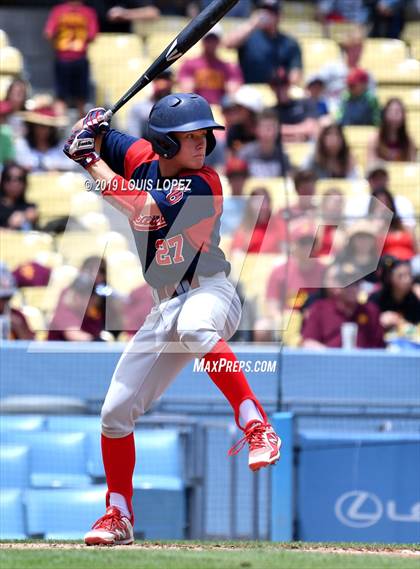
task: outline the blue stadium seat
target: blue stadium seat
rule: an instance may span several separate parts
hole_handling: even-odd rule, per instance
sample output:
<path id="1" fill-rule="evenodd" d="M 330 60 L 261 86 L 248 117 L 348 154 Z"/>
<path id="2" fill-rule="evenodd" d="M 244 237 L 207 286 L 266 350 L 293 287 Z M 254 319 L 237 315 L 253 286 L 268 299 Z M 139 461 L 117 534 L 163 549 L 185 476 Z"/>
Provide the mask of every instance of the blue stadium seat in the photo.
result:
<path id="1" fill-rule="evenodd" d="M 46 418 L 46 429 L 50 431 L 73 432 L 84 432 L 101 433 L 101 418 L 97 415 L 58 415 L 56 416 L 50 416 Z"/>
<path id="2" fill-rule="evenodd" d="M 135 475 L 141 479 L 144 475 L 177 477 L 178 478 L 182 477 L 182 446 L 179 431 L 171 429 L 143 429 L 135 430 L 136 452 L 136 464 Z M 92 449 L 92 454 L 90 466 L 88 468 L 91 475 L 97 477 L 104 477 L 104 472 L 102 462 L 101 451 L 99 441 Z"/>
<path id="3" fill-rule="evenodd" d="M 3 489 L 0 493 L 0 539 L 22 539 L 26 538 L 24 515 L 24 508 L 22 500 L 22 492 L 17 489 Z"/>
<path id="4" fill-rule="evenodd" d="M 27 445 L 30 449 L 30 475 L 31 485 L 35 487 L 77 487 L 90 484 L 91 480 L 86 470 L 87 452 L 87 442 L 85 433 L 71 433 L 40 431 L 5 431 L 1 435 L 2 444 Z"/>
<path id="5" fill-rule="evenodd" d="M 105 503 L 106 487 L 101 485 L 85 489 L 34 489 L 26 491 L 27 524 L 28 534 L 32 536 L 42 536 L 48 539 L 80 539 L 83 535 L 105 511 Z"/>
<path id="6" fill-rule="evenodd" d="M 0 431 L 11 430 L 34 431 L 41 430 L 44 426 L 45 422 L 45 418 L 40 415 L 18 415 L 8 415 L 2 414 L 0 417 Z"/>
<path id="7" fill-rule="evenodd" d="M 30 483 L 29 464 L 29 450 L 27 446 L 5 445 L 0 445 L 0 489 L 7 488 L 24 488 L 28 487 Z"/>

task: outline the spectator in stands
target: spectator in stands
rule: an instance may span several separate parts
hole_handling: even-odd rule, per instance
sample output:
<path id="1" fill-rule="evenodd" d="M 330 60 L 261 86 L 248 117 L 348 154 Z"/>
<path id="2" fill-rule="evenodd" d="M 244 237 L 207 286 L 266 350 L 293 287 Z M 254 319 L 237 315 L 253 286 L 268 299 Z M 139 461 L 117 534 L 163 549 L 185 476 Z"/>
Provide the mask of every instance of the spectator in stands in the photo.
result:
<path id="1" fill-rule="evenodd" d="M 326 117 L 329 113 L 328 103 L 325 94 L 326 90 L 326 86 L 324 78 L 320 74 L 316 73 L 308 77 L 305 84 L 307 94 L 309 103 L 315 107 L 316 111 L 316 115 L 318 119 L 322 117 Z"/>
<path id="2" fill-rule="evenodd" d="M 318 133 L 318 124 L 317 120 L 318 112 L 316 106 L 311 100 L 306 98 L 298 99 L 290 97 L 290 90 L 291 84 L 290 77 L 285 68 L 278 68 L 274 73 L 270 81 L 270 84 L 276 96 L 277 103 L 274 109 L 278 114 L 278 117 L 281 124 L 281 134 L 284 142 L 297 142 L 315 139 Z"/>
<path id="3" fill-rule="evenodd" d="M 251 176 L 260 178 L 285 176 L 290 169 L 290 165 L 288 157 L 283 151 L 280 136 L 280 125 L 277 114 L 274 110 L 266 109 L 258 115 L 256 130 L 256 141 L 248 143 L 241 147 L 237 156 L 247 162 Z"/>
<path id="4" fill-rule="evenodd" d="M 369 0 L 369 20 L 371 25 L 370 36 L 375 37 L 391 38 L 395 39 L 399 38 L 404 25 L 404 13 L 407 3 L 403 0 Z"/>
<path id="5" fill-rule="evenodd" d="M 70 286 L 64 289 L 61 293 L 49 327 L 48 340 L 77 341 L 100 341 L 117 336 L 123 327 L 121 314 L 122 308 L 120 299 L 107 283 L 107 269 L 105 260 L 95 256 L 91 256 L 84 261 L 77 276 Z"/>
<path id="6" fill-rule="evenodd" d="M 323 128 L 320 133 L 313 153 L 307 160 L 305 167 L 314 171 L 318 179 L 331 178 L 357 178 L 357 173 L 352 155 L 344 135 L 342 127 L 336 124 L 332 124 Z"/>
<path id="7" fill-rule="evenodd" d="M 7 123 L 8 119 L 12 112 L 12 108 L 10 103 L 6 101 L 0 101 L 0 172 L 3 165 L 15 159 L 15 154 L 14 139 L 12 130 Z"/>
<path id="8" fill-rule="evenodd" d="M 16 163 L 13 162 L 6 165 L 2 172 L 0 180 L 0 227 L 17 230 L 29 230 L 35 227 L 38 219 L 38 211 L 36 205 L 27 201 L 25 195 L 27 188 L 27 174 L 26 170 Z"/>
<path id="9" fill-rule="evenodd" d="M 237 64 L 228 62 L 223 60 L 218 53 L 222 35 L 222 27 L 217 23 L 204 37 L 201 43 L 203 50 L 200 56 L 190 59 L 187 58 L 180 68 L 178 75 L 178 82 L 181 91 L 197 93 L 205 98 L 211 104 L 220 104 L 224 96 L 228 93 L 234 93 L 243 82 L 241 70 Z"/>
<path id="10" fill-rule="evenodd" d="M 293 175 L 293 179 L 296 195 L 297 193 L 297 202 L 289 207 L 286 212 L 286 208 L 280 211 L 280 214 L 283 219 L 291 219 L 300 217 L 307 218 L 313 217 L 315 213 L 315 206 L 313 198 L 315 194 L 316 184 L 316 177 L 313 171 L 309 170 L 296 170 Z"/>
<path id="11" fill-rule="evenodd" d="M 266 295 L 267 303 L 267 312 L 277 321 L 284 309 L 300 308 L 304 305 L 309 293 L 318 289 L 323 281 L 324 265 L 312 257 L 311 252 L 316 246 L 315 240 L 316 228 L 310 219 L 299 218 L 291 221 L 289 226 L 290 244 L 290 254 L 289 259 L 274 268 L 268 282 Z"/>
<path id="12" fill-rule="evenodd" d="M 239 60 L 245 83 L 268 83 L 277 68 L 284 67 L 290 75 L 291 83 L 296 84 L 300 82 L 302 69 L 302 59 L 300 47 L 295 39 L 278 30 L 281 12 L 281 2 L 277 0 L 258 0 L 256 10 L 245 23 L 229 33 L 225 39 L 225 45 L 230 48 L 238 49 Z"/>
<path id="13" fill-rule="evenodd" d="M 352 223 L 347 229 L 345 236 L 345 242 L 343 248 L 337 253 L 336 261 L 341 265 L 351 264 L 359 275 L 360 283 L 364 291 L 371 292 L 374 284 L 378 282 L 376 271 L 379 259 L 379 253 L 377 245 L 377 235 L 374 226 L 367 220 L 361 220 Z"/>
<path id="14" fill-rule="evenodd" d="M 137 332 L 144 323 L 154 304 L 151 287 L 146 283 L 134 289 L 129 295 L 124 305 L 123 312 L 124 323 L 123 327 L 126 334 L 131 337 Z"/>
<path id="15" fill-rule="evenodd" d="M 153 82 L 152 80 L 152 92 L 151 96 L 140 101 L 131 106 L 128 114 L 127 127 L 127 133 L 138 138 L 144 137 L 147 131 L 147 124 L 150 112 L 154 104 L 162 98 L 172 93 L 174 84 L 173 72 L 169 69 L 159 74 Z"/>
<path id="16" fill-rule="evenodd" d="M 403 329 L 408 322 L 415 325 L 420 324 L 420 300 L 413 291 L 413 277 L 409 261 L 403 261 L 390 256 L 385 256 L 382 260 L 382 272 L 381 276 L 382 288 L 370 295 L 369 301 L 375 303 L 379 308 L 381 313 L 380 318 L 383 328 L 387 331 L 392 330 L 397 331 Z"/>
<path id="17" fill-rule="evenodd" d="M 236 156 L 232 156 L 226 161 L 225 174 L 228 180 L 231 192 L 230 195 L 224 196 L 223 209 L 223 213 L 221 219 L 221 233 L 224 234 L 232 235 L 239 225 L 244 215 L 246 204 L 245 198 L 241 198 L 243 195 L 243 189 L 246 181 L 249 177 L 249 169 L 247 163 Z"/>
<path id="18" fill-rule="evenodd" d="M 16 286 L 13 276 L 4 264 L 0 262 L 0 339 L 21 340 L 32 340 L 34 337 L 34 333 L 30 328 L 25 317 L 20 310 L 10 307 L 10 301 L 16 291 Z"/>
<path id="19" fill-rule="evenodd" d="M 252 4 L 253 4 L 252 0 L 239 0 L 234 7 L 230 9 L 226 16 L 230 18 L 232 17 L 243 18 L 247 18 L 250 16 Z M 197 5 L 198 10 L 203 9 L 210 4 L 212 0 L 201 0 Z"/>
<path id="20" fill-rule="evenodd" d="M 263 104 L 262 99 L 258 91 L 252 87 L 247 85 L 243 85 L 231 96 L 227 96 L 222 103 L 222 108 L 226 121 L 226 143 L 228 148 L 234 155 L 245 143 L 256 141 L 257 116 L 263 109 Z"/>
<path id="21" fill-rule="evenodd" d="M 391 98 L 387 102 L 382 112 L 381 122 L 378 133 L 374 133 L 368 144 L 368 160 L 370 163 L 377 160 L 396 161 L 416 161 L 416 147 L 408 132 L 406 121 L 406 111 L 403 102 L 397 98 Z"/>
<path id="22" fill-rule="evenodd" d="M 333 245 L 339 225 L 340 227 L 344 218 L 344 204 L 345 202 L 343 194 L 339 189 L 332 187 L 325 192 L 322 197 L 320 209 L 320 216 L 317 237 L 317 247 L 314 253 L 316 257 L 322 257 L 330 255 L 333 251 Z"/>
<path id="23" fill-rule="evenodd" d="M 357 331 L 355 345 L 359 348 L 384 348 L 383 330 L 379 318 L 379 311 L 376 305 L 370 302 L 362 303 L 358 300 L 359 292 L 358 274 L 356 268 L 348 265 L 335 265 L 335 271 L 329 271 L 329 283 L 330 287 L 327 291 L 327 296 L 313 302 L 308 309 L 302 328 L 303 347 L 311 349 L 322 349 L 326 347 L 339 348 L 343 343 L 343 325 L 350 322 L 357 324 Z"/>
<path id="24" fill-rule="evenodd" d="M 340 45 L 342 52 L 342 56 L 339 60 L 326 63 L 319 71 L 319 75 L 324 79 L 326 87 L 325 95 L 328 105 L 331 114 L 335 114 L 338 109 L 341 97 L 346 88 L 346 83 L 349 72 L 353 69 L 360 67 L 360 63 L 365 39 L 365 35 L 361 29 L 355 29 L 347 35 Z M 375 93 L 375 83 L 371 75 L 368 72 L 369 78 L 369 90 Z"/>
<path id="25" fill-rule="evenodd" d="M 19 113 L 25 109 L 25 105 L 28 98 L 29 85 L 26 81 L 20 78 L 15 78 L 10 84 L 6 92 L 5 101 L 10 104 L 10 113 L 7 118 L 7 123 L 12 130 L 14 137 L 23 136 L 24 132 L 24 127 L 22 118 Z"/>
<path id="26" fill-rule="evenodd" d="M 25 287 L 31 287 L 46 286 L 48 285 L 51 272 L 50 268 L 36 261 L 29 261 L 18 266 L 13 272 L 14 277 L 18 288 Z"/>
<path id="27" fill-rule="evenodd" d="M 318 0 L 317 6 L 319 19 L 323 22 L 352 22 L 362 24 L 366 23 L 368 15 L 364 0 Z"/>
<path id="28" fill-rule="evenodd" d="M 56 86 L 56 97 L 65 105 L 71 106 L 75 104 L 81 118 L 85 113 L 85 105 L 89 98 L 90 77 L 88 60 L 86 56 L 88 44 L 93 41 L 98 31 L 98 22 L 95 10 L 85 5 L 82 0 L 67 0 L 69 1 L 54 6 L 49 14 L 44 31 L 45 37 L 52 42 L 55 52 L 55 62 L 54 66 Z"/>
<path id="29" fill-rule="evenodd" d="M 19 164 L 32 172 L 46 171 L 69 170 L 69 166 L 68 161 L 62 151 L 62 147 L 60 143 L 60 128 L 67 125 L 68 121 L 66 116 L 58 114 L 52 105 L 47 105 L 38 107 L 30 111 L 24 111 L 23 115 L 25 120 L 26 133 L 25 138 L 18 138 L 16 141 L 16 160 Z"/>
<path id="30" fill-rule="evenodd" d="M 248 200 L 242 221 L 240 225 L 234 234 L 231 246 L 231 251 L 242 251 L 252 253 L 280 253 L 284 236 L 283 225 L 277 216 L 273 216 L 270 193 L 264 188 L 257 188 L 252 191 Z"/>
<path id="31" fill-rule="evenodd" d="M 369 91 L 369 76 L 363 69 L 355 68 L 349 72 L 347 79 L 347 85 L 348 89 L 342 96 L 340 107 L 338 112 L 337 121 L 341 126 L 353 125 L 357 126 L 364 125 L 379 126 L 380 122 L 380 106 L 377 97 Z"/>
<path id="32" fill-rule="evenodd" d="M 384 189 L 392 193 L 390 189 L 390 183 L 388 170 L 385 162 L 378 161 L 373 163 L 367 170 L 365 175 L 369 184 L 370 194 L 362 195 L 352 198 L 347 198 L 346 209 L 346 217 L 353 219 L 367 216 L 371 195 L 375 191 Z M 415 227 L 416 221 L 414 209 L 413 205 L 409 199 L 403 195 L 394 195 L 394 200 L 396 212 L 406 226 L 411 229 Z"/>
<path id="33" fill-rule="evenodd" d="M 152 22 L 158 19 L 161 14 L 160 9 L 156 6 L 156 2 L 147 1 L 143 2 L 137 0 L 133 2 L 120 2 L 119 5 L 111 7 L 106 14 L 107 20 L 113 24 L 127 24 L 134 22 Z M 109 31 L 126 33 L 132 31 L 129 25 L 117 27 L 113 25 Z M 123 6 L 124 3 L 128 6 Z"/>
<path id="34" fill-rule="evenodd" d="M 368 210 L 368 214 L 371 219 L 370 221 L 375 225 L 379 233 L 384 230 L 384 226 L 388 227 L 389 214 L 391 211 L 392 217 L 391 223 L 383 246 L 382 254 L 393 256 L 401 260 L 409 260 L 415 256 L 417 247 L 415 237 L 413 230 L 405 226 L 397 213 L 394 199 L 391 193 L 385 189 L 379 189 L 372 192 Z M 383 204 L 388 208 L 384 211 Z"/>

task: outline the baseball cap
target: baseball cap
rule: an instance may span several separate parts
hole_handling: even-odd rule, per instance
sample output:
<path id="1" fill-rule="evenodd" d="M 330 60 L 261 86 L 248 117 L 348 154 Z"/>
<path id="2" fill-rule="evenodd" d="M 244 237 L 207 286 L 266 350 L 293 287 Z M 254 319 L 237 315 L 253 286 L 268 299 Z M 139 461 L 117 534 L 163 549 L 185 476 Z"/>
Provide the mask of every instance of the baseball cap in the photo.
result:
<path id="1" fill-rule="evenodd" d="M 245 176 L 249 175 L 249 169 L 248 164 L 246 161 L 235 156 L 232 156 L 227 160 L 225 168 L 225 175 L 229 177 L 233 175 L 243 175 Z"/>
<path id="2" fill-rule="evenodd" d="M 279 0 L 258 0 L 256 3 L 256 7 L 259 9 L 264 9 L 273 11 L 277 13 L 281 11 L 282 6 L 282 2 Z"/>
<path id="3" fill-rule="evenodd" d="M 351 87 L 359 83 L 368 83 L 369 81 L 369 77 L 368 73 L 364 70 L 360 68 L 355 68 L 350 71 L 347 77 L 347 83 L 348 87 Z"/>
<path id="4" fill-rule="evenodd" d="M 12 274 L 4 263 L 0 263 L 0 298 L 5 299 L 11 298 L 15 294 L 16 290 L 16 283 L 14 278 Z"/>
<path id="5" fill-rule="evenodd" d="M 306 78 L 305 84 L 308 88 L 311 84 L 312 85 L 315 83 L 320 83 L 325 84 L 325 79 L 318 73 L 313 73 Z"/>
<path id="6" fill-rule="evenodd" d="M 203 39 L 210 36 L 210 37 L 213 36 L 218 37 L 216 38 L 221 39 L 223 32 L 222 26 L 218 23 L 217 22 L 213 28 L 212 28 L 204 35 Z"/>
<path id="7" fill-rule="evenodd" d="M 234 105 L 238 105 L 246 108 L 251 111 L 255 113 L 260 113 L 264 107 L 262 98 L 260 94 L 256 89 L 251 86 L 247 85 L 242 85 L 233 95 L 231 98 L 231 103 Z"/>

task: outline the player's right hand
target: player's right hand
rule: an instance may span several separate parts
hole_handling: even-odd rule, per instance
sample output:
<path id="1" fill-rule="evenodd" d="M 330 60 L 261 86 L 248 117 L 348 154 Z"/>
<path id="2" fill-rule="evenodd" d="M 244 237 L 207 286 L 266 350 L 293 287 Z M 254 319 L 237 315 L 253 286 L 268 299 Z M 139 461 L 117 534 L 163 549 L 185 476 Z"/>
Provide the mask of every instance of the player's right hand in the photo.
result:
<path id="1" fill-rule="evenodd" d="M 83 129 L 90 131 L 95 136 L 102 133 L 110 129 L 109 120 L 107 116 L 108 112 L 103 107 L 98 107 L 90 110 L 86 115 L 83 120 Z"/>
<path id="2" fill-rule="evenodd" d="M 95 135 L 91 130 L 83 128 L 83 129 L 73 131 L 70 136 L 66 141 L 63 148 L 63 152 L 71 159 L 79 164 L 85 169 L 91 166 L 100 160 L 100 157 L 95 148 Z"/>

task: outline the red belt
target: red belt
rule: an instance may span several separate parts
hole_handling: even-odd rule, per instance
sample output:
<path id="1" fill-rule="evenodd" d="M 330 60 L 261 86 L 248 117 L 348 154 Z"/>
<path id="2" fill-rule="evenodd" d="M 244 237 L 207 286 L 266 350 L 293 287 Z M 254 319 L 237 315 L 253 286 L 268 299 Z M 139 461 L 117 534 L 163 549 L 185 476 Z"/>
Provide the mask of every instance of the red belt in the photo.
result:
<path id="1" fill-rule="evenodd" d="M 189 290 L 199 288 L 200 284 L 197 276 L 193 276 L 192 281 L 184 280 L 179 283 L 172 283 L 164 286 L 155 290 L 158 298 L 160 302 L 169 299 L 174 298 L 183 294 L 187 293 Z"/>

